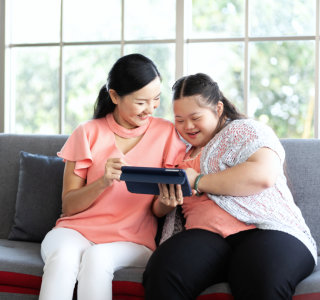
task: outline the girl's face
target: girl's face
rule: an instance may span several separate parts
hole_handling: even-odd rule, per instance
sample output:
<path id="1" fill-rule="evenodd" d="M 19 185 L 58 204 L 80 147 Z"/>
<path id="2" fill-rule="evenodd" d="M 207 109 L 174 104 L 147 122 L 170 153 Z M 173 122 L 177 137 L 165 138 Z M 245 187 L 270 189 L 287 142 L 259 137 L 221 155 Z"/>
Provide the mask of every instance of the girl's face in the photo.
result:
<path id="1" fill-rule="evenodd" d="M 185 97 L 175 100 L 174 102 L 175 126 L 176 128 L 184 139 L 195 147 L 202 147 L 206 145 L 213 137 L 217 128 L 220 117 L 223 111 L 223 104 L 220 100 L 215 108 L 207 106 L 200 106 L 199 104 L 201 100 L 201 95 L 194 95 L 196 96 Z"/>
<path id="2" fill-rule="evenodd" d="M 155 78 L 155 79 L 141 89 L 134 92 L 128 95 L 122 97 L 118 96 L 114 89 L 109 91 L 112 100 L 116 105 L 114 112 L 114 117 L 117 122 L 124 127 L 129 129 L 139 127 L 147 123 L 149 117 L 153 114 L 154 110 L 160 105 L 160 87 L 161 85 L 159 76 Z"/>

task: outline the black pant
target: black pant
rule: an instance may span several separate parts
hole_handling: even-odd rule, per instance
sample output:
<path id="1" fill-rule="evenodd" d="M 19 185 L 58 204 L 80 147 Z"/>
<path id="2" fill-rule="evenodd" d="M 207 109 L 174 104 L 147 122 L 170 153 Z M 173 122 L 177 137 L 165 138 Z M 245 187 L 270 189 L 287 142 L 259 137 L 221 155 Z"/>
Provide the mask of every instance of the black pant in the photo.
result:
<path id="1" fill-rule="evenodd" d="M 315 263 L 311 253 L 302 242 L 290 235 L 279 231 L 255 229 L 241 232 L 230 236 L 225 239 L 217 234 L 202 229 L 194 229 L 181 232 L 164 242 L 152 255 L 147 265 L 143 278 L 143 282 L 145 289 L 145 299 L 154 300 L 180 300 L 194 299 L 206 288 L 213 284 L 228 281 L 235 300 L 263 300 L 292 299 L 296 285 L 313 271 Z"/>

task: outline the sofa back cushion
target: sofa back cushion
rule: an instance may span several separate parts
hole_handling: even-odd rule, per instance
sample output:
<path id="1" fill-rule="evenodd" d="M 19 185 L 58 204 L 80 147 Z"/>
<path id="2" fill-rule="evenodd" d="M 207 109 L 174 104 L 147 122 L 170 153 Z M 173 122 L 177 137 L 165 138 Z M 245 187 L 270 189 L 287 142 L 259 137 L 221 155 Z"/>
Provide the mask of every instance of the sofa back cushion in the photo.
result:
<path id="1" fill-rule="evenodd" d="M 286 155 L 286 173 L 288 180 L 288 184 L 293 195 L 295 202 L 299 207 L 305 220 L 311 231 L 313 237 L 316 241 L 318 249 L 318 256 L 320 253 L 320 224 L 319 220 L 320 212 L 320 140 L 316 139 L 282 139 L 281 141 L 285 149 Z"/>
<path id="2" fill-rule="evenodd" d="M 32 153 L 41 154 L 51 156 L 56 156 L 57 151 L 61 149 L 68 136 L 66 135 L 30 135 L 8 134 L 0 134 L 0 238 L 8 238 L 9 233 L 13 224 L 15 212 L 19 175 L 20 150 Z"/>

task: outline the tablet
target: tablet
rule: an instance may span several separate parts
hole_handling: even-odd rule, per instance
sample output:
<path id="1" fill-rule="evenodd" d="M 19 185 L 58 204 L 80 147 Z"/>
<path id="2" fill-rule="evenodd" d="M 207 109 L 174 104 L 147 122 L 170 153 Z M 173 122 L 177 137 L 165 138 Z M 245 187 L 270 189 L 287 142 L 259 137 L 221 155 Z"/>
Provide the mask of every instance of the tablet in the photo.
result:
<path id="1" fill-rule="evenodd" d="M 183 169 L 173 168 L 162 168 L 144 167 L 124 166 L 121 168 L 122 172 L 120 179 L 126 182 L 127 190 L 133 193 L 159 195 L 159 190 L 158 183 L 171 184 L 180 184 L 182 188 L 183 196 L 187 197 L 192 195 L 192 191 L 189 183 L 187 177 L 186 173 Z"/>

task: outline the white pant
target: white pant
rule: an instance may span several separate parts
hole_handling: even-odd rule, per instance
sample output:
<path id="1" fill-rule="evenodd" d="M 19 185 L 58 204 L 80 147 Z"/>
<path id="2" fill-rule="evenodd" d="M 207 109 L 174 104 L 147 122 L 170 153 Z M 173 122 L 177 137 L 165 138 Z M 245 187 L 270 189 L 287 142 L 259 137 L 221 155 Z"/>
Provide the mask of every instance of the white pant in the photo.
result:
<path id="1" fill-rule="evenodd" d="M 95 244 L 89 241 L 77 231 L 66 228 L 57 228 L 50 231 L 46 236 L 41 245 L 41 254 L 45 263 L 39 300 L 72 300 L 74 288 L 77 280 L 78 280 L 77 300 L 84 300 L 92 299 L 97 300 L 108 300 L 112 299 L 112 287 L 113 273 L 122 268 L 130 266 L 139 267 L 144 267 L 153 252 L 145 246 L 129 242 L 117 242 L 102 244 Z"/>

